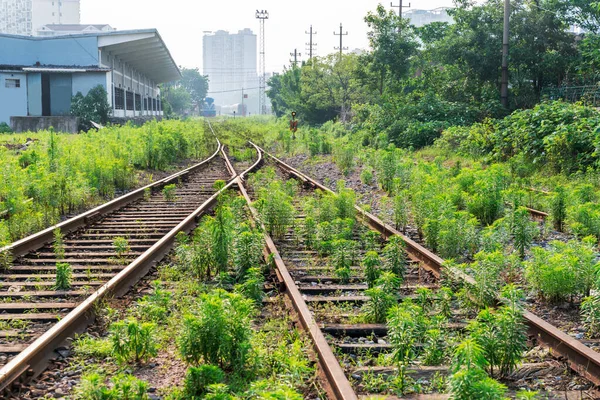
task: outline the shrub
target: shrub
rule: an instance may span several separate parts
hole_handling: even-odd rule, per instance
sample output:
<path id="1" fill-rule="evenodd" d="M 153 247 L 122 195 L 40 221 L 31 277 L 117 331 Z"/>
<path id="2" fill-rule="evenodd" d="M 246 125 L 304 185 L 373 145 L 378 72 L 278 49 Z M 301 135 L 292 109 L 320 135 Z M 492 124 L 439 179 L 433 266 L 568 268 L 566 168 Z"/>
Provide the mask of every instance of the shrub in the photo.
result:
<path id="1" fill-rule="evenodd" d="M 243 369 L 246 364 L 249 350 L 252 331 L 251 325 L 254 308 L 253 302 L 238 294 L 231 294 L 219 289 L 211 293 L 201 295 L 195 313 L 184 316 L 183 328 L 177 340 L 179 351 L 185 361 L 194 366 L 198 366 L 202 360 L 207 363 L 219 366 L 224 369 Z"/>
<path id="2" fill-rule="evenodd" d="M 67 263 L 56 263 L 56 271 L 55 290 L 69 290 L 71 287 L 72 267 Z"/>
<path id="3" fill-rule="evenodd" d="M 121 363 L 146 361 L 157 354 L 156 342 L 154 336 L 155 325 L 150 323 L 140 323 L 134 319 L 116 322 L 110 325 L 110 337 L 112 344 L 113 354 Z"/>
<path id="4" fill-rule="evenodd" d="M 409 222 L 409 207 L 406 198 L 406 194 L 403 193 L 402 195 L 398 195 L 394 196 L 393 201 L 393 218 L 394 224 L 396 229 L 400 229 L 404 233 Z"/>
<path id="5" fill-rule="evenodd" d="M 525 207 L 520 207 L 513 212 L 512 218 L 511 231 L 513 238 L 514 246 L 522 260 L 525 256 L 525 253 L 529 248 L 538 234 L 539 230 L 537 224 L 529 219 L 529 212 Z"/>
<path id="6" fill-rule="evenodd" d="M 211 242 L 210 247 L 213 258 L 218 269 L 217 273 L 225 272 L 227 270 L 233 233 L 233 217 L 230 207 L 221 204 L 216 210 L 214 218 L 207 218 L 207 225 L 210 232 Z"/>
<path id="7" fill-rule="evenodd" d="M 473 254 L 477 247 L 478 236 L 476 230 L 478 224 L 477 219 L 470 216 L 468 212 L 460 211 L 452 214 L 451 218 L 442 218 L 439 222 L 439 230 L 437 234 L 438 240 L 438 245 L 440 256 L 444 258 L 458 258 L 464 256 L 469 256 Z"/>
<path id="8" fill-rule="evenodd" d="M 265 279 L 262 272 L 260 268 L 250 268 L 245 275 L 242 283 L 236 286 L 236 291 L 246 297 L 254 301 L 257 306 L 261 306 L 260 305 L 264 296 L 264 289 Z"/>
<path id="9" fill-rule="evenodd" d="M 394 179 L 396 175 L 396 160 L 395 151 L 393 148 L 389 151 L 384 151 L 382 156 L 379 157 L 380 161 L 377 166 L 377 177 L 382 189 L 389 193 L 391 193 L 394 189 L 393 185 Z"/>
<path id="10" fill-rule="evenodd" d="M 0 122 L 0 134 L 3 134 L 12 133 L 12 130 L 9 125 L 5 122 Z"/>
<path id="11" fill-rule="evenodd" d="M 346 188 L 344 181 L 341 180 L 337 182 L 337 194 L 335 197 L 334 203 L 337 210 L 336 217 L 342 219 L 354 218 L 355 214 L 355 207 L 356 196 L 353 190 Z"/>
<path id="12" fill-rule="evenodd" d="M 347 145 L 342 146 L 337 146 L 334 150 L 334 160 L 339 168 L 345 176 L 348 176 L 351 171 L 354 164 L 354 158 L 355 150 L 353 146 Z"/>
<path id="13" fill-rule="evenodd" d="M 570 216 L 569 223 L 570 230 L 580 237 L 591 235 L 595 236 L 596 238 L 600 238 L 600 204 L 591 203 L 578 204 L 569 209 L 568 214 Z"/>
<path id="14" fill-rule="evenodd" d="M 108 102 L 108 96 L 104 87 L 99 85 L 87 91 L 88 92 L 84 97 L 80 91 L 73 97 L 71 105 L 71 114 L 79 118 L 79 129 L 86 131 L 93 127 L 91 123 L 92 121 L 100 124 L 106 124 L 112 108 Z"/>
<path id="15" fill-rule="evenodd" d="M 361 235 L 361 239 L 363 246 L 367 252 L 370 251 L 378 251 L 380 248 L 380 244 L 381 236 L 378 232 L 371 230 L 367 230 Z"/>
<path id="16" fill-rule="evenodd" d="M 594 239 L 589 237 L 580 242 L 576 239 L 565 243 L 557 241 L 550 242 L 548 249 L 536 247 L 532 249 L 532 258 L 525 262 L 525 276 L 528 284 L 544 298 L 550 301 L 557 302 L 579 295 L 587 296 L 594 284 L 598 264 L 595 258 Z"/>
<path id="17" fill-rule="evenodd" d="M 507 257 L 500 251 L 492 252 L 479 252 L 474 256 L 475 261 L 468 266 L 464 267 L 467 271 L 474 279 L 474 283 L 470 283 L 466 284 L 466 289 L 469 301 L 474 302 L 476 306 L 481 307 L 491 306 L 495 303 L 497 294 L 500 290 L 503 284 L 502 277 L 502 272 L 507 269 L 511 259 Z"/>
<path id="18" fill-rule="evenodd" d="M 203 365 L 198 367 L 189 367 L 186 375 L 184 385 L 184 392 L 187 397 L 192 398 L 200 398 L 206 394 L 210 385 L 223 383 L 225 379 L 225 374 L 219 367 L 211 365 Z"/>
<path id="19" fill-rule="evenodd" d="M 367 166 L 362 169 L 360 176 L 360 179 L 363 184 L 367 185 L 371 185 L 373 181 L 373 168 L 369 166 Z"/>
<path id="20" fill-rule="evenodd" d="M 137 303 L 140 316 L 143 320 L 151 321 L 157 323 L 165 320 L 170 313 L 172 299 L 173 297 L 172 293 L 161 289 L 159 280 L 152 283 L 153 289 L 152 293 L 141 298 Z"/>

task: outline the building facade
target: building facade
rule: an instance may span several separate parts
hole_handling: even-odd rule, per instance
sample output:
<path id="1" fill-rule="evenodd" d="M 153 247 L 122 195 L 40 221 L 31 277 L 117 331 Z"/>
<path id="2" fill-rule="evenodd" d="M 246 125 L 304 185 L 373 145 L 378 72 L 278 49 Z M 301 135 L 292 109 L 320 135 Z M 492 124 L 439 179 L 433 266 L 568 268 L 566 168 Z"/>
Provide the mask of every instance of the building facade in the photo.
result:
<path id="1" fill-rule="evenodd" d="M 258 86 L 257 63 L 257 36 L 249 29 L 244 29 L 235 34 L 223 31 L 205 34 L 203 38 L 203 74 L 209 76 L 209 96 L 214 98 L 217 110 L 224 106 L 226 110 L 231 108 L 244 110 L 251 114 L 258 114 Z M 238 103 L 241 108 L 237 107 Z"/>
<path id="2" fill-rule="evenodd" d="M 412 9 L 407 11 L 403 13 L 403 17 L 409 19 L 410 23 L 416 27 L 420 27 L 424 26 L 433 22 L 445 22 L 450 24 L 454 22 L 453 18 L 447 12 L 448 8 L 436 8 L 438 9 L 428 10 Z"/>
<path id="3" fill-rule="evenodd" d="M 10 117 L 37 117 L 69 115 L 72 97 L 80 91 L 85 96 L 90 89 L 100 85 L 106 89 L 114 117 L 123 118 L 162 116 L 162 108 L 158 84 L 180 79 L 181 74 L 162 39 L 156 30 L 119 31 L 52 37 L 29 37 L 0 34 L 0 46 L 4 51 L 0 52 L 0 122 L 10 123 Z"/>
<path id="4" fill-rule="evenodd" d="M 53 36 L 72 35 L 86 33 L 91 33 L 108 32 L 116 30 L 107 24 L 47 24 L 39 28 L 36 33 L 36 36 Z"/>
<path id="5" fill-rule="evenodd" d="M 0 0 L 0 33 L 19 35 L 35 35 L 42 26 L 50 24 L 80 24 L 80 0 Z"/>

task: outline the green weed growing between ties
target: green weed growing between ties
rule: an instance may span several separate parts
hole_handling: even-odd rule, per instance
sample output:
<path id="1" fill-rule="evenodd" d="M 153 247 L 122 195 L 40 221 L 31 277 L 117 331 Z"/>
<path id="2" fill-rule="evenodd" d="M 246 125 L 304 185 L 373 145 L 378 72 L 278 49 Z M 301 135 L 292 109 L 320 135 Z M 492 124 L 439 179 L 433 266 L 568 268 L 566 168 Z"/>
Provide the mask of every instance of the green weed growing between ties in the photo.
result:
<path id="1" fill-rule="evenodd" d="M 56 264 L 56 270 L 55 289 L 65 291 L 63 290 L 68 290 L 71 288 L 72 284 L 71 280 L 72 276 L 72 270 L 71 266 L 67 263 L 60 263 L 60 262 Z"/>

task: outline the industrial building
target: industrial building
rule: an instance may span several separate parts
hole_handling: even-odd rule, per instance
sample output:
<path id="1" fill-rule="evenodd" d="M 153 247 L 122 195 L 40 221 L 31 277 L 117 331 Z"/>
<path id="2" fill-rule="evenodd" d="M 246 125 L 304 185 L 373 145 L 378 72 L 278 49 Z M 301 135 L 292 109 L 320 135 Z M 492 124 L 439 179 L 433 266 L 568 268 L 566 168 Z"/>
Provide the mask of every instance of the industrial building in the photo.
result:
<path id="1" fill-rule="evenodd" d="M 52 24 L 80 24 L 80 0 L 0 0 L 0 33 L 19 35 L 26 35 L 30 36 L 35 35 L 42 26 Z"/>
<path id="2" fill-rule="evenodd" d="M 30 37 L 0 34 L 0 86 L 0 122 L 9 123 L 11 117 L 52 117 L 69 115 L 72 97 L 79 92 L 85 95 L 91 88 L 101 85 L 106 89 L 114 117 L 121 118 L 153 117 L 163 115 L 158 84 L 180 79 L 181 73 L 156 29 L 147 30 L 115 31 L 52 37 Z"/>
<path id="3" fill-rule="evenodd" d="M 108 32 L 116 30 L 107 24 L 47 24 L 39 28 L 36 33 L 36 36 L 55 36 L 70 35 L 88 33 Z"/>
<path id="4" fill-rule="evenodd" d="M 203 74 L 208 76 L 210 84 L 210 91 L 207 95 L 214 99 L 217 110 L 241 109 L 253 114 L 257 114 L 259 110 L 258 89 L 259 84 L 257 70 L 257 36 L 249 29 L 244 29 L 235 34 L 220 30 L 216 32 L 206 32 L 203 38 Z"/>

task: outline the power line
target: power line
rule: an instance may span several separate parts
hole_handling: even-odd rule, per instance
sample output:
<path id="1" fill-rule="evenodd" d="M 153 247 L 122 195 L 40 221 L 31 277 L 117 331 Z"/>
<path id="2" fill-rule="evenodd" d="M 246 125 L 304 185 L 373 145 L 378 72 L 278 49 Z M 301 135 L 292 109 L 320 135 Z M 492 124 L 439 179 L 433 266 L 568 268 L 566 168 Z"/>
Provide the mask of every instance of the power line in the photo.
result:
<path id="1" fill-rule="evenodd" d="M 299 56 L 301 56 L 301 53 L 298 53 L 297 49 L 295 49 L 293 53 L 289 53 L 291 54 L 289 55 L 294 57 L 293 62 L 291 59 L 290 62 L 293 63 L 293 66 L 297 66 L 297 65 L 300 61 L 298 59 Z"/>

